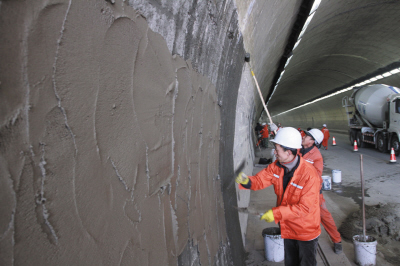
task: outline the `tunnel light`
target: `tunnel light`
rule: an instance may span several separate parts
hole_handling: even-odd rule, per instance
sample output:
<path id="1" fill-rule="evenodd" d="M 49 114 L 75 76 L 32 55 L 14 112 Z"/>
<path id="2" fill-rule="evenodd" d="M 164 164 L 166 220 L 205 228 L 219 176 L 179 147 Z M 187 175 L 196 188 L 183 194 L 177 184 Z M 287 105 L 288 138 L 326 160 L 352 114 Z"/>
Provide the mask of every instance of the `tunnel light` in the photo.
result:
<path id="1" fill-rule="evenodd" d="M 371 78 L 370 80 L 373 82 L 377 80 L 376 78 Z"/>
<path id="2" fill-rule="evenodd" d="M 308 17 L 303 27 L 303 31 L 305 31 L 305 30 L 308 26 L 312 19 L 315 14 L 315 12 L 310 15 Z"/>
<path id="3" fill-rule="evenodd" d="M 383 78 L 383 76 L 381 75 L 377 75 L 375 78 L 378 80 Z"/>
<path id="4" fill-rule="evenodd" d="M 400 72 L 400 70 L 398 69 L 393 69 L 395 70 L 391 70 L 390 73 L 392 74 L 396 74 Z"/>
<path id="5" fill-rule="evenodd" d="M 315 0 L 310 12 L 310 14 L 314 13 L 318 8 L 321 2 L 321 0 Z"/>
<path id="6" fill-rule="evenodd" d="M 293 50 L 295 50 L 299 44 L 301 40 L 301 38 L 299 39 L 298 40 L 295 44 L 293 48 Z"/>
<path id="7" fill-rule="evenodd" d="M 367 80 L 363 82 L 367 84 L 373 82 L 371 80 Z"/>
<path id="8" fill-rule="evenodd" d="M 321 0 L 314 0 L 313 6 L 312 6 L 308 17 L 306 21 L 303 26 L 302 30 L 300 33 L 297 41 L 292 49 L 292 53 L 295 50 L 301 41 L 302 39 L 302 37 L 316 12 L 321 2 Z M 282 78 L 283 73 L 284 72 L 282 72 L 279 79 L 278 80 L 274 89 L 266 104 L 268 105 L 269 102 L 277 87 L 277 85 L 280 81 L 281 76 Z M 292 54 L 286 61 L 284 68 L 285 69 L 288 65 L 293 55 Z"/>
<path id="9" fill-rule="evenodd" d="M 292 54 L 287 60 L 284 67 L 285 69 L 286 67 L 289 63 L 293 56 Z"/>
<path id="10" fill-rule="evenodd" d="M 390 72 L 385 72 L 387 73 L 383 73 L 382 76 L 384 77 L 388 77 L 392 75 Z"/>
<path id="11" fill-rule="evenodd" d="M 298 39 L 301 39 L 307 28 L 313 17 L 315 13 L 316 12 L 312 13 L 313 14 L 309 15 L 304 25 L 303 26 L 302 30 L 299 35 Z"/>

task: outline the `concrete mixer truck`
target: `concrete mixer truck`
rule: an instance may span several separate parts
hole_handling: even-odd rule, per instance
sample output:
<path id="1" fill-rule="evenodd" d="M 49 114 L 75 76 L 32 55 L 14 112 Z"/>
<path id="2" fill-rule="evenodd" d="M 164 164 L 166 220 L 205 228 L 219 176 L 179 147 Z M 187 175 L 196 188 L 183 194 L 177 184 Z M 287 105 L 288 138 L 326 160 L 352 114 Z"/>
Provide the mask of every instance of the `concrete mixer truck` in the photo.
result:
<path id="1" fill-rule="evenodd" d="M 373 144 L 380 152 L 387 152 L 393 147 L 397 157 L 400 151 L 399 138 L 400 140 L 400 89 L 395 87 L 382 84 L 374 84 L 358 87 L 354 87 L 352 95 L 349 97 L 347 96 L 342 99 L 342 106 L 346 108 L 346 112 L 348 120 L 349 130 L 349 138 L 352 145 L 356 139 L 358 147 L 365 147 L 365 144 Z"/>

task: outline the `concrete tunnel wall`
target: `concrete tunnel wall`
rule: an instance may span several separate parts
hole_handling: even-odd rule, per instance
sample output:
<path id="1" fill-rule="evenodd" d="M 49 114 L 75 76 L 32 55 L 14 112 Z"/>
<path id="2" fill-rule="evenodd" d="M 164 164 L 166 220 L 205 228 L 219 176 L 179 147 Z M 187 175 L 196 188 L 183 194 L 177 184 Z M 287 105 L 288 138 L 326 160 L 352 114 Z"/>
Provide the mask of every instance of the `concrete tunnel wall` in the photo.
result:
<path id="1" fill-rule="evenodd" d="M 233 149 L 236 102 L 244 63 L 244 49 L 234 1 L 121 1 L 66 1 L 0 1 L 0 59 L 0 202 L 0 265 L 242 265 L 244 256 L 237 211 L 224 205 L 237 205 L 235 187 L 227 188 L 233 177 Z"/>
<path id="2" fill-rule="evenodd" d="M 321 129 L 323 124 L 327 124 L 328 129 L 345 133 L 348 128 L 348 123 L 345 109 L 342 105 L 342 98 L 347 95 L 347 96 L 351 95 L 351 92 L 347 92 L 345 93 L 339 94 L 325 100 L 323 100 L 289 112 L 284 114 L 273 117 L 273 120 L 282 124 L 282 126 L 292 126 L 296 128 L 301 127 L 299 128 L 305 129 L 309 127 Z"/>
<path id="3" fill-rule="evenodd" d="M 348 133 L 348 119 L 346 114 L 346 110 L 342 105 L 342 99 L 346 96 L 350 97 L 352 93 L 352 90 L 348 91 L 314 103 L 305 106 L 280 115 L 273 115 L 273 121 L 280 122 L 284 126 L 292 126 L 296 128 L 301 127 L 299 128 L 305 129 L 309 127 L 318 128 L 322 128 L 322 124 L 327 124 L 328 129 L 333 132 Z M 369 84 L 384 84 L 400 88 L 400 75 L 396 74 L 391 76 L 383 78 Z M 348 111 L 354 111 L 351 106 Z M 264 114 L 262 119 L 267 120 Z"/>

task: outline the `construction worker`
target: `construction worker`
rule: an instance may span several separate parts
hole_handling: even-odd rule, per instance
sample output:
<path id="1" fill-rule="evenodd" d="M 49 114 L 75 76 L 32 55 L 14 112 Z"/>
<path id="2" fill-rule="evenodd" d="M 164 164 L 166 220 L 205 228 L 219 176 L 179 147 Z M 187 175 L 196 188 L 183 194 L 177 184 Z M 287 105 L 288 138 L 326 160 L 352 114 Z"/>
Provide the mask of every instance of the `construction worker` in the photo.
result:
<path id="1" fill-rule="evenodd" d="M 321 179 L 321 185 L 322 183 L 323 161 L 322 156 L 318 148 L 323 140 L 325 135 L 318 129 L 312 129 L 308 131 L 305 131 L 305 136 L 302 140 L 302 148 L 300 151 L 300 156 L 306 161 L 312 164 L 317 171 Z M 331 239 L 334 244 L 334 252 L 337 254 L 341 253 L 342 251 L 341 237 L 338 231 L 332 216 L 328 210 L 326 206 L 325 200 L 322 193 L 322 187 L 321 187 L 319 199 L 320 204 L 320 208 L 321 222 L 326 231 L 329 235 Z"/>
<path id="2" fill-rule="evenodd" d="M 262 135 L 261 139 L 262 141 L 262 145 L 264 148 L 268 148 L 268 142 L 269 134 L 268 125 L 265 123 L 262 124 L 263 128 L 260 132 Z"/>
<path id="3" fill-rule="evenodd" d="M 272 141 L 275 147 L 275 155 L 277 160 L 261 171 L 254 176 L 247 176 L 242 172 L 236 177 L 236 181 L 241 189 L 261 190 L 273 184 L 277 198 L 276 207 L 272 208 L 262 215 L 261 219 L 270 222 L 280 223 L 281 235 L 284 240 L 285 265 L 317 265 L 316 258 L 316 250 L 318 243 L 318 238 L 321 232 L 320 223 L 319 193 L 321 185 L 320 178 L 316 170 L 313 166 L 297 155 L 298 149 L 300 149 L 302 140 L 299 132 L 295 128 L 289 127 L 284 127 L 279 130 Z M 272 131 L 277 129 L 276 124 L 270 124 Z"/>
<path id="4" fill-rule="evenodd" d="M 258 121 L 257 124 L 255 128 L 256 133 L 257 137 L 260 133 L 260 132 L 263 128 L 263 127 Z"/>
<path id="5" fill-rule="evenodd" d="M 325 149 L 326 151 L 328 148 L 328 141 L 330 136 L 329 131 L 327 128 L 326 124 L 323 124 L 323 128 L 321 130 L 324 135 L 324 139 L 323 140 L 322 145 Z"/>
<path id="6" fill-rule="evenodd" d="M 298 131 L 300 132 L 302 139 L 305 135 L 304 130 L 303 130 L 300 128 L 298 128 Z"/>

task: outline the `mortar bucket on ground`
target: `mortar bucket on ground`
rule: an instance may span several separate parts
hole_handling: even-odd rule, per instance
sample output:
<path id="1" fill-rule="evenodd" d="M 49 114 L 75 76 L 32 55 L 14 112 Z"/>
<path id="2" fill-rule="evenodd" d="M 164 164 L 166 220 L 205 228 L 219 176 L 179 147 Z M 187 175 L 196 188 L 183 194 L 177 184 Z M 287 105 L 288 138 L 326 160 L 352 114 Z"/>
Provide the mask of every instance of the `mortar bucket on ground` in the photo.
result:
<path id="1" fill-rule="evenodd" d="M 280 262 L 284 260 L 284 241 L 281 237 L 281 235 L 280 228 L 276 227 L 268 227 L 270 228 L 265 228 L 262 232 L 263 238 L 264 236 L 265 250 L 265 257 L 267 261 L 278 262 Z"/>
<path id="2" fill-rule="evenodd" d="M 323 183 L 322 184 L 322 189 L 325 190 L 331 190 L 331 177 L 329 176 L 322 176 Z"/>
<path id="3" fill-rule="evenodd" d="M 376 265 L 376 248 L 377 242 L 375 238 L 371 236 L 366 236 L 366 242 L 362 241 L 363 240 L 363 236 L 359 235 L 355 235 L 354 237 L 353 235 L 353 240 L 355 255 L 355 261 L 358 265 L 363 266 L 371 266 Z"/>
<path id="4" fill-rule="evenodd" d="M 332 170 L 332 178 L 333 176 L 332 181 L 335 183 L 341 183 L 341 170 Z"/>

